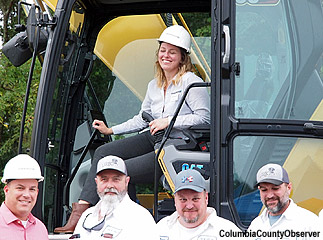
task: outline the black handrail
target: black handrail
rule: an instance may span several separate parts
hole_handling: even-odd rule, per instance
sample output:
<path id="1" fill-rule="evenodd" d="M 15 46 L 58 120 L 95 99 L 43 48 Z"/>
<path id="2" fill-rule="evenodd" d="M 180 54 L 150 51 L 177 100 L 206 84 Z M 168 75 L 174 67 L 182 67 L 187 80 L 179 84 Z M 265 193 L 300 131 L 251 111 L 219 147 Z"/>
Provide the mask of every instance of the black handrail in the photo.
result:
<path id="1" fill-rule="evenodd" d="M 158 185 L 159 181 L 158 176 L 158 159 L 162 149 L 166 142 L 175 123 L 177 117 L 179 113 L 187 95 L 190 89 L 194 87 L 207 87 L 211 86 L 211 82 L 199 82 L 197 83 L 193 83 L 191 84 L 186 88 L 184 93 L 178 105 L 173 117 L 172 118 L 169 125 L 166 130 L 157 152 L 155 156 L 154 167 L 155 165 L 154 174 L 154 207 L 153 205 L 154 213 L 154 218 L 157 223 L 158 217 Z"/>
<path id="2" fill-rule="evenodd" d="M 71 175 L 66 183 L 64 187 L 63 198 L 63 202 L 65 206 L 69 206 L 69 200 L 68 193 L 69 195 L 70 186 L 76 175 L 88 151 L 90 146 L 94 140 L 99 131 L 96 128 L 92 133 L 92 134 L 87 144 L 84 148 L 78 161 Z"/>
<path id="3" fill-rule="evenodd" d="M 37 25 L 37 19 L 36 22 L 31 22 L 32 25 L 35 25 L 35 27 L 37 34 L 35 35 L 33 40 L 34 44 L 33 49 L 34 49 L 32 57 L 32 61 L 30 67 L 28 78 L 27 82 L 26 91 L 22 116 L 20 131 L 18 147 L 18 153 L 21 154 L 22 152 L 23 139 L 25 123 L 26 115 L 27 114 L 28 102 L 30 91 L 33 74 L 37 55 L 37 52 L 40 35 L 41 28 L 38 23 Z M 30 11 L 35 11 L 36 6 L 32 4 Z M 34 20 L 36 19 L 31 19 Z"/>

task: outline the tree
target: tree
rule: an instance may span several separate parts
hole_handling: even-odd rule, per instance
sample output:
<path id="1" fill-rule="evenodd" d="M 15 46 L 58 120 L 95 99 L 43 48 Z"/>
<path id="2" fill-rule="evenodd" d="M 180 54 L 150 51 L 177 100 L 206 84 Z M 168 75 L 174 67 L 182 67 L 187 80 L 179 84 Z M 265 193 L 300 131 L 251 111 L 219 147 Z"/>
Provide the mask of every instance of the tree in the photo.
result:
<path id="1" fill-rule="evenodd" d="M 4 175 L 2 172 L 7 161 L 18 153 L 18 147 L 20 127 L 21 120 L 27 81 L 30 63 L 30 60 L 18 68 L 14 67 L 0 50 L 0 170 L 0 176 Z M 0 12 L 3 16 L 1 20 L 3 24 L 0 28 L 0 36 L 5 44 L 8 41 L 16 34 L 14 26 L 17 22 L 17 14 L 15 14 L 17 7 L 17 0 L 0 0 Z M 33 114 L 36 100 L 36 96 L 40 75 L 41 68 L 39 62 L 36 62 L 29 100 L 25 126 L 23 148 L 27 149 L 29 146 L 33 121 Z M 0 191 L 0 203 L 3 199 L 3 191 Z"/>
<path id="2" fill-rule="evenodd" d="M 8 41 L 15 34 L 14 25 L 17 24 L 17 12 L 18 0 L 0 0 L 0 11 L 2 18 L 1 18 L 3 26 L 0 29 L 0 36 L 1 36 L 4 43 Z"/>
<path id="3" fill-rule="evenodd" d="M 14 67 L 2 53 L 0 56 L 0 128 L 0 169 L 3 169 L 7 161 L 18 153 L 18 146 L 20 127 L 25 94 L 30 62 L 30 60 L 18 68 Z M 32 83 L 26 119 L 24 137 L 24 142 L 23 146 L 26 150 L 29 146 L 33 121 L 33 115 L 40 74 L 40 64 L 37 62 Z"/>

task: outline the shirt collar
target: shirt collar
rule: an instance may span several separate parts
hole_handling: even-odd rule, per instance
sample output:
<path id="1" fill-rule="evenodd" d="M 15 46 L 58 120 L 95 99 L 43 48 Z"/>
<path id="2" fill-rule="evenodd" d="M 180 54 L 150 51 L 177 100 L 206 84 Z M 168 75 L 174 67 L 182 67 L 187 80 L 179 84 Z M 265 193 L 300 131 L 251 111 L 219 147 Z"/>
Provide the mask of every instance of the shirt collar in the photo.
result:
<path id="1" fill-rule="evenodd" d="M 207 220 L 205 221 L 208 221 L 210 225 L 213 225 L 211 226 L 216 227 L 216 225 L 215 225 L 218 221 L 215 219 L 218 218 L 216 211 L 214 208 L 208 207 L 207 210 L 208 215 L 209 215 Z"/>
<path id="2" fill-rule="evenodd" d="M 128 194 L 125 194 L 124 198 L 122 200 L 116 207 L 108 217 L 107 215 L 107 218 L 112 217 L 112 216 L 118 218 L 118 216 L 124 217 L 124 212 L 126 208 L 127 210 L 127 206 L 129 206 L 129 202 L 132 202 L 132 200 L 130 199 Z M 99 200 L 101 201 L 94 207 L 99 207 L 100 204 L 99 203 L 103 200 Z"/>
<path id="3" fill-rule="evenodd" d="M 127 210 L 127 206 L 129 206 L 129 202 L 131 202 L 132 201 L 129 196 L 127 193 L 122 200 L 114 210 L 112 214 L 116 217 L 121 216 L 123 217 L 124 216 L 123 212 L 124 212 L 126 208 Z"/>
<path id="4" fill-rule="evenodd" d="M 289 205 L 285 211 L 280 215 L 282 215 L 281 218 L 292 219 L 295 217 L 295 211 L 292 209 L 296 209 L 294 208 L 298 206 L 292 201 L 294 200 L 290 199 L 289 200 Z M 263 222 L 268 221 L 269 221 L 268 215 L 269 213 L 267 209 L 261 214 L 261 218 Z"/>
<path id="5" fill-rule="evenodd" d="M 208 217 L 206 221 L 207 221 L 212 225 L 218 221 L 213 221 L 213 219 L 217 218 L 217 214 L 215 209 L 211 207 L 207 207 L 207 211 Z M 169 218 L 167 222 L 167 223 L 169 227 L 174 226 L 174 225 L 176 222 L 179 216 L 176 210 Z"/>
<path id="6" fill-rule="evenodd" d="M 1 215 L 2 215 L 7 225 L 8 224 L 9 224 L 16 221 L 22 221 L 16 217 L 6 205 L 5 202 L 3 202 L 0 208 Z M 36 220 L 34 216 L 30 213 L 29 213 L 28 217 L 28 221 L 32 223 L 33 224 L 35 224 Z"/>
<path id="7" fill-rule="evenodd" d="M 112 212 L 111 215 L 117 215 L 123 211 L 125 205 L 126 207 L 129 203 L 129 201 L 132 201 L 127 193 L 126 193 L 124 197 L 121 201 L 115 208 Z M 100 205 L 102 201 L 101 199 L 94 207 L 96 208 L 100 208 Z"/>

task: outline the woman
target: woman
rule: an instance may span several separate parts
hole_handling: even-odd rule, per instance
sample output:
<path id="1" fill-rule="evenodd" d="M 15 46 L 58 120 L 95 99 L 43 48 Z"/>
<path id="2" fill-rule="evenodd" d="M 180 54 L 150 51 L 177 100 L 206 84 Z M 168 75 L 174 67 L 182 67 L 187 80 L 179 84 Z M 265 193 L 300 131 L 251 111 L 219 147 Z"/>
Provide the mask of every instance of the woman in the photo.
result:
<path id="1" fill-rule="evenodd" d="M 70 232 L 74 230 L 77 221 L 82 212 L 91 205 L 95 205 L 99 199 L 96 193 L 96 187 L 94 179 L 96 175 L 96 169 L 98 160 L 109 155 L 113 155 L 118 156 L 125 160 L 130 178 L 130 182 L 128 191 L 131 198 L 135 199 L 134 183 L 152 183 L 154 175 L 154 142 L 153 135 L 158 131 L 167 128 L 181 98 L 187 86 L 194 82 L 202 82 L 202 80 L 193 73 L 193 66 L 189 55 L 191 40 L 189 33 L 181 26 L 177 25 L 166 28 L 158 40 L 160 44 L 156 55 L 157 59 L 156 64 L 156 77 L 149 83 L 146 95 L 141 107 L 141 111 L 131 119 L 119 125 L 109 128 L 102 121 L 96 120 L 93 121 L 93 127 L 97 129 L 103 134 L 107 135 L 114 134 L 122 134 L 141 131 L 149 125 L 140 115 L 144 111 L 150 114 L 155 119 L 149 123 L 150 130 L 131 137 L 116 141 L 111 142 L 99 147 L 95 152 L 91 168 L 79 199 L 79 203 L 74 203 L 71 217 L 65 227 L 55 229 L 54 232 Z M 191 127 L 193 125 L 209 123 L 209 97 L 206 88 L 193 88 L 189 92 L 177 118 L 173 129 L 170 135 L 171 138 L 185 138 L 180 129 Z"/>

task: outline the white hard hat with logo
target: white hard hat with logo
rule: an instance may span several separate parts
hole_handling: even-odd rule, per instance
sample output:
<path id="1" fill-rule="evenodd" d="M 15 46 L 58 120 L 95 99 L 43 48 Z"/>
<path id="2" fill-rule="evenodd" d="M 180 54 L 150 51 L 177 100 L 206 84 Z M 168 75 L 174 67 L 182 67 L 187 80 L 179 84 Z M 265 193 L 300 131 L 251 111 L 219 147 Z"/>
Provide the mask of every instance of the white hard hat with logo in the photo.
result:
<path id="1" fill-rule="evenodd" d="M 174 25 L 165 29 L 158 40 L 160 42 L 165 42 L 176 46 L 185 49 L 188 54 L 190 52 L 191 42 L 191 38 L 189 34 L 185 28 L 179 25 Z"/>
<path id="2" fill-rule="evenodd" d="M 39 181 L 43 181 L 44 177 L 41 174 L 40 166 L 39 165 L 37 161 L 33 158 L 26 154 L 19 154 L 13 158 L 8 161 L 4 169 L 3 177 L 2 177 L 1 181 L 6 184 L 8 180 L 23 179 L 35 179 Z"/>

